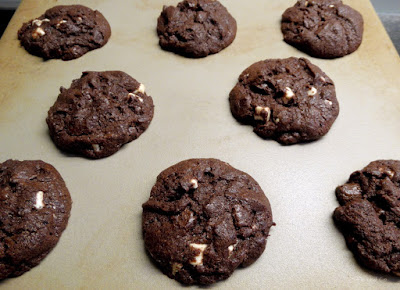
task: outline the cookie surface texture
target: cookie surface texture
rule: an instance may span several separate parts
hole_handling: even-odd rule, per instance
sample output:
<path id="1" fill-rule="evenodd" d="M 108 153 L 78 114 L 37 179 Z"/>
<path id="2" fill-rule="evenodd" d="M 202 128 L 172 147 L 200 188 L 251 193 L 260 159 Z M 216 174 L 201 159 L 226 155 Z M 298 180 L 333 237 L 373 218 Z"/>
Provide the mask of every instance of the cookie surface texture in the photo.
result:
<path id="1" fill-rule="evenodd" d="M 349 6 L 344 4 L 339 0 L 300 0 L 292 7 L 287 9 L 282 16 L 281 28 L 285 42 L 312 56 L 320 58 L 335 58 L 344 56 L 353 52 L 359 47 L 362 41 L 363 31 L 363 18 L 361 14 Z"/>
<path id="2" fill-rule="evenodd" d="M 24 24 L 18 32 L 18 38 L 21 42 L 22 46 L 31 54 L 47 59 L 55 59 L 70 60 L 75 59 L 83 55 L 89 51 L 102 47 L 106 44 L 111 35 L 111 29 L 109 24 L 102 14 L 87 7 L 80 5 L 60 5 L 47 10 L 43 15 Z"/>
<path id="3" fill-rule="evenodd" d="M 158 19 L 157 30 L 160 45 L 164 50 L 171 51 L 184 56 L 195 58 L 204 57 L 210 54 L 215 54 L 230 45 L 233 41 L 236 35 L 237 28 L 236 21 L 219 1 L 207 0 L 185 0 L 177 4 L 177 7 L 171 6 L 164 6 L 163 10 Z"/>
<path id="4" fill-rule="evenodd" d="M 146 249 L 163 272 L 171 278 L 185 284 L 209 284 L 228 278 L 238 266 L 244 267 L 253 263 L 264 251 L 269 230 L 273 224 L 270 204 L 257 182 L 249 175 L 236 169 L 224 162 L 214 159 L 189 159 L 181 162 L 161 172 L 157 178 L 156 184 L 152 188 L 150 198 L 143 206 L 142 226 Z"/>
<path id="5" fill-rule="evenodd" d="M 19 276 L 39 264 L 56 245 L 63 231 L 67 225 L 70 213 L 72 201 L 68 190 L 61 176 L 53 166 L 42 161 L 24 161 L 8 160 L 0 164 L 0 279 Z"/>
<path id="6" fill-rule="evenodd" d="M 363 169 L 352 173 L 347 183 L 341 186 L 336 189 L 336 195 L 340 205 L 334 212 L 334 219 L 345 238 L 348 247 L 353 253 L 359 263 L 370 269 L 395 275 L 400 276 L 400 161 L 394 160 L 378 160 L 371 163 Z"/>
<path id="7" fill-rule="evenodd" d="M 70 89 L 60 88 L 61 92 L 55 103 L 50 109 L 46 120 L 49 128 L 50 135 L 55 144 L 62 150 L 91 158 L 101 158 L 109 156 L 119 150 L 122 145 L 139 137 L 147 128 L 152 120 L 154 109 L 152 98 L 146 94 L 144 85 L 140 83 L 126 73 L 119 71 L 105 71 L 103 72 L 84 72 L 80 78 L 73 81 Z"/>
<path id="8" fill-rule="evenodd" d="M 258 62 L 252 65 L 242 72 L 235 87 L 230 92 L 229 101 L 232 114 L 239 122 L 254 126 L 254 132 L 263 138 L 276 140 L 285 145 L 316 140 L 327 133 L 338 115 L 339 111 L 339 105 L 337 100 L 333 81 L 319 68 L 305 59 L 292 58 L 285 59 L 271 59 Z"/>

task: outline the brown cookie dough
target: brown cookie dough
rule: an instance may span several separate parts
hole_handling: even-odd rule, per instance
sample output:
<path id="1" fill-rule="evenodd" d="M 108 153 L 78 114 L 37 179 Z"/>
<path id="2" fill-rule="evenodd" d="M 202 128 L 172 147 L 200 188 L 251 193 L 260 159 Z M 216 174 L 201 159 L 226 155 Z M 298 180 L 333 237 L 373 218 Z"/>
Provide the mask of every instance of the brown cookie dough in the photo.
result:
<path id="1" fill-rule="evenodd" d="M 400 161 L 394 160 L 378 160 L 371 163 L 362 170 L 352 173 L 348 182 L 336 189 L 336 195 L 340 205 L 334 212 L 334 220 L 344 235 L 347 245 L 359 262 L 366 267 L 378 271 L 400 276 Z"/>
<path id="2" fill-rule="evenodd" d="M 81 5 L 60 5 L 47 10 L 43 15 L 24 24 L 18 32 L 18 38 L 27 51 L 32 54 L 47 59 L 61 58 L 63 60 L 70 60 L 75 59 L 83 55 L 89 51 L 99 48 L 105 45 L 110 37 L 111 33 L 110 25 L 100 12 Z"/>
<path id="3" fill-rule="evenodd" d="M 254 132 L 264 138 L 271 138 L 283 144 L 290 144 L 315 140 L 326 134 L 338 115 L 339 111 L 339 105 L 336 98 L 334 83 L 323 71 L 305 59 L 292 57 L 285 59 L 271 59 L 258 62 L 252 65 L 242 72 L 236 85 L 232 90 L 229 97 L 231 111 L 234 117 L 240 122 L 254 126 Z"/>
<path id="4" fill-rule="evenodd" d="M 119 71 L 105 71 L 103 72 L 84 72 L 80 78 L 73 81 L 69 90 L 61 87 L 58 99 L 48 112 L 47 122 L 52 140 L 61 150 L 82 155 L 91 158 L 102 158 L 111 155 L 120 149 L 122 145 L 138 138 L 147 128 L 152 120 L 154 109 L 152 98 L 146 94 L 144 85 L 138 82 L 126 73 Z"/>
<path id="5" fill-rule="evenodd" d="M 40 263 L 55 246 L 67 225 L 70 213 L 72 201 L 68 190 L 61 176 L 53 166 L 42 161 L 24 161 L 8 160 L 0 164 L 0 280 L 21 275 Z"/>
<path id="6" fill-rule="evenodd" d="M 163 10 L 158 19 L 157 30 L 160 46 L 165 50 L 171 51 L 184 56 L 195 58 L 204 57 L 218 52 L 230 45 L 233 41 L 236 35 L 237 28 L 236 21 L 219 1 L 211 0 L 184 0 L 175 7 L 171 6 L 164 6 Z"/>
<path id="7" fill-rule="evenodd" d="M 344 56 L 353 52 L 359 47 L 362 41 L 363 31 L 363 19 L 360 13 L 352 8 L 344 4 L 339 0 L 300 0 L 292 7 L 287 9 L 282 16 L 281 29 L 284 36 L 284 41 L 303 51 L 312 56 L 322 58 L 335 58 Z"/>
<path id="8" fill-rule="evenodd" d="M 253 263 L 264 251 L 269 230 L 273 224 L 270 204 L 257 182 L 250 176 L 217 159 L 189 159 L 172 166 L 160 173 L 151 191 L 150 198 L 143 206 L 142 226 L 146 249 L 164 274 L 184 284 L 209 284 L 228 278 L 238 266 L 245 267 Z"/>

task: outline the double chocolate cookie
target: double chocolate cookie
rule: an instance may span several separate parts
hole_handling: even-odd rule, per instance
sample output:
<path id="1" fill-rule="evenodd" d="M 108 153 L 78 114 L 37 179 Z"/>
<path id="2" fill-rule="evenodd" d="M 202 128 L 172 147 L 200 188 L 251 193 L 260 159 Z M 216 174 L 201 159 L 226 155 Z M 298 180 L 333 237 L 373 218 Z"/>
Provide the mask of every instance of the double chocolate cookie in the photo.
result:
<path id="1" fill-rule="evenodd" d="M 240 122 L 254 126 L 254 132 L 264 138 L 272 138 L 283 144 L 288 144 L 316 140 L 327 133 L 338 115 L 339 111 L 339 105 L 336 98 L 334 83 L 322 70 L 305 59 L 292 57 L 287 59 L 271 59 L 257 62 L 242 72 L 236 85 L 232 90 L 229 97 L 231 111 L 234 117 Z"/>
<path id="2" fill-rule="evenodd" d="M 43 15 L 24 24 L 18 32 L 18 38 L 27 51 L 32 54 L 47 59 L 61 58 L 63 60 L 71 60 L 79 57 L 91 50 L 99 48 L 106 44 L 111 34 L 111 29 L 109 24 L 102 14 L 87 7 L 80 5 L 68 5 L 64 6 L 60 5 L 47 10 Z"/>
<path id="3" fill-rule="evenodd" d="M 164 49 L 188 57 L 197 58 L 202 57 L 219 52 L 231 44 L 235 38 L 237 29 L 236 21 L 219 1 L 211 0 L 184 0 L 175 7 L 171 6 L 164 6 L 163 10 L 158 19 L 157 30 L 160 46 Z"/>
<path id="4" fill-rule="evenodd" d="M 249 175 L 236 169 L 224 162 L 214 159 L 189 159 L 174 165 L 160 173 L 151 191 L 150 198 L 143 206 L 142 222 L 145 245 L 149 253 L 163 272 L 168 276 L 184 284 L 210 284 L 229 277 L 237 267 L 241 266 L 245 267 L 253 263 L 264 251 L 269 230 L 273 224 L 270 204 L 257 182 Z"/>
<path id="5" fill-rule="evenodd" d="M 344 4 L 339 0 L 300 0 L 292 7 L 287 9 L 282 16 L 281 29 L 284 37 L 284 41 L 305 52 L 312 56 L 322 58 L 335 58 L 344 56 L 353 52 L 359 47 L 362 41 L 363 31 L 363 19 L 360 13 L 352 8 Z"/>
<path id="6" fill-rule="evenodd" d="M 53 166 L 42 161 L 24 161 L 8 160 L 0 164 L 0 279 L 19 276 L 40 263 L 55 246 L 67 225 L 70 213 L 72 201 L 68 190 L 61 176 Z"/>
<path id="7" fill-rule="evenodd" d="M 336 196 L 341 206 L 334 211 L 334 219 L 344 236 L 348 247 L 353 253 L 358 261 L 367 268 L 395 275 L 400 276 L 400 161 L 394 160 L 378 160 L 371 163 L 362 170 L 352 173 L 348 182 L 336 189 Z"/>
<path id="8" fill-rule="evenodd" d="M 152 98 L 146 94 L 144 85 L 140 83 L 126 73 L 119 71 L 106 71 L 102 72 L 84 72 L 80 78 L 73 81 L 70 89 L 60 88 L 61 92 L 56 102 L 50 109 L 46 120 L 49 128 L 51 138 L 58 147 L 65 151 L 82 155 L 91 158 L 101 158 L 109 156 L 119 150 L 122 145 L 139 137 L 147 128 L 152 120 L 154 109 Z"/>

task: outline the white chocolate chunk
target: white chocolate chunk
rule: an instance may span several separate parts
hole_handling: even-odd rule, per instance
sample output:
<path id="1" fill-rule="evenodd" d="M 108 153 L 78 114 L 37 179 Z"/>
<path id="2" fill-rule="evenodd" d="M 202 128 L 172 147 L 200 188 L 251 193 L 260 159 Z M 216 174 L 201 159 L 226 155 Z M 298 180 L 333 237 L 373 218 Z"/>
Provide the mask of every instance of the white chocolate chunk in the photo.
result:
<path id="1" fill-rule="evenodd" d="M 284 89 L 284 93 L 283 100 L 284 104 L 288 104 L 290 101 L 295 95 L 291 88 L 287 87 Z"/>
<path id="2" fill-rule="evenodd" d="M 331 8 L 334 8 L 336 6 L 332 4 L 328 6 Z"/>
<path id="3" fill-rule="evenodd" d="M 328 100 L 325 100 L 324 102 L 329 105 L 331 106 L 332 105 L 332 101 Z"/>
<path id="4" fill-rule="evenodd" d="M 309 2 L 308 1 L 304 1 L 306 2 L 304 3 L 306 7 L 308 6 Z"/>
<path id="5" fill-rule="evenodd" d="M 292 99 L 295 95 L 291 88 L 287 87 L 284 90 L 284 97 L 288 99 Z"/>
<path id="6" fill-rule="evenodd" d="M 275 123 L 279 123 L 280 121 L 279 117 L 278 119 L 277 117 L 275 120 Z"/>
<path id="7" fill-rule="evenodd" d="M 256 120 L 265 120 L 267 123 L 270 119 L 271 111 L 272 110 L 268 107 L 257 106 L 255 109 L 255 113 L 254 118 Z M 266 118 L 265 116 L 266 113 Z"/>
<path id="8" fill-rule="evenodd" d="M 382 173 L 384 173 L 388 175 L 390 179 L 393 178 L 394 174 L 394 172 L 392 170 L 388 169 L 387 169 L 380 167 L 378 170 Z"/>
<path id="9" fill-rule="evenodd" d="M 234 245 L 230 245 L 228 248 L 229 253 L 231 253 L 234 249 Z"/>
<path id="10" fill-rule="evenodd" d="M 310 97 L 316 95 L 317 93 L 317 89 L 316 88 L 312 86 L 308 91 L 307 93 L 309 97 L 310 95 Z"/>
<path id="11" fill-rule="evenodd" d="M 44 195 L 43 191 L 38 191 L 36 194 L 36 201 L 35 205 L 34 205 L 36 209 L 42 209 L 44 207 L 43 198 L 43 193 Z"/>
<path id="12" fill-rule="evenodd" d="M 191 186 L 192 188 L 197 189 L 198 187 L 198 181 L 196 179 L 192 179 L 190 180 Z"/>
<path id="13" fill-rule="evenodd" d="M 50 20 L 46 18 L 41 20 L 39 19 L 35 19 L 32 21 L 32 25 L 41 26 L 43 22 L 49 22 Z"/>
<path id="14" fill-rule="evenodd" d="M 128 96 L 133 98 L 137 98 L 139 101 L 143 103 L 143 98 L 142 98 L 134 93 L 129 93 Z"/>
<path id="15" fill-rule="evenodd" d="M 137 92 L 144 94 L 145 92 L 145 88 L 144 84 L 141 83 L 138 89 L 135 90 L 134 93 L 139 93 Z"/>
<path id="16" fill-rule="evenodd" d="M 68 23 L 67 22 L 66 20 L 60 20 L 57 24 L 56 26 L 58 29 L 60 25 L 64 23 Z"/>
<path id="17" fill-rule="evenodd" d="M 183 266 L 181 263 L 173 263 L 172 266 L 172 275 L 175 276 L 175 274 L 181 270 Z"/>
<path id="18" fill-rule="evenodd" d="M 322 76 L 321 75 L 320 79 L 322 82 L 326 82 L 326 79 Z"/>
<path id="19" fill-rule="evenodd" d="M 195 266 L 199 265 L 203 265 L 203 256 L 204 252 L 207 247 L 207 245 L 205 244 L 201 244 L 191 243 L 190 246 L 191 248 L 196 250 L 200 250 L 200 252 L 196 257 L 195 255 L 194 260 L 190 261 L 190 264 Z"/>
<path id="20" fill-rule="evenodd" d="M 45 31 L 42 28 L 38 27 L 32 34 L 32 38 L 35 39 L 36 39 L 41 36 L 45 35 Z"/>
<path id="21" fill-rule="evenodd" d="M 81 17 L 77 17 L 77 23 L 81 23 L 82 22 L 82 18 Z"/>
<path id="22" fill-rule="evenodd" d="M 93 149 L 95 152 L 99 152 L 100 150 L 100 148 L 99 144 L 92 144 Z"/>

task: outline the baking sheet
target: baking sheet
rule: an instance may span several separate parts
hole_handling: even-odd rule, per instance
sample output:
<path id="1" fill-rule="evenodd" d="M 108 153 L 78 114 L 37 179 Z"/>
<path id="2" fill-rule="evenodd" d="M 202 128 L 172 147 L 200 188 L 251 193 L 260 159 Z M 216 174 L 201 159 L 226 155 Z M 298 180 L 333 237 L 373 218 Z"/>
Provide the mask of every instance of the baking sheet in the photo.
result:
<path id="1" fill-rule="evenodd" d="M 236 19 L 238 24 L 237 37 L 231 46 L 219 53 L 202 59 L 188 59 L 159 49 L 155 27 L 163 4 L 175 5 L 178 1 L 155 0 L 127 1 L 90 0 L 86 1 L 24 0 L 14 16 L 0 42 L 0 162 L 9 159 L 41 159 L 54 165 L 65 179 L 74 201 L 68 227 L 56 247 L 41 264 L 20 277 L 0 282 L 3 289 L 65 289 L 78 288 L 161 289 L 180 288 L 180 284 L 162 274 L 145 253 L 141 233 L 141 204 L 147 200 L 158 173 L 169 166 L 187 158 L 204 157 L 218 158 L 251 175 L 257 180 L 270 200 L 276 227 L 272 227 L 265 252 L 252 266 L 237 271 L 227 280 L 216 284 L 211 288 L 224 289 L 341 288 L 350 289 L 398 288 L 400 280 L 365 270 L 357 264 L 332 220 L 332 213 L 337 204 L 334 188 L 346 181 L 350 173 L 377 159 L 400 159 L 400 84 L 400 64 L 398 55 L 368 0 L 350 0 L 344 1 L 361 12 L 365 22 L 365 32 L 362 45 L 354 54 L 335 60 L 323 60 L 309 57 L 283 42 L 280 30 L 280 16 L 286 8 L 295 4 L 294 0 L 221 1 Z M 330 132 L 318 142 L 283 147 L 274 141 L 263 140 L 252 133 L 252 126 L 239 125 L 229 111 L 228 95 L 241 72 L 252 63 L 267 58 L 283 58 L 291 56 L 308 57 L 334 80 L 341 111 Z M 66 87 L 85 70 L 123 70 L 145 84 L 147 93 L 152 96 L 155 104 L 155 115 L 150 127 L 141 137 L 110 157 L 100 160 L 90 160 L 64 154 L 57 149 L 49 138 L 45 121 L 49 107 L 55 102 L 60 86 Z M 54 5 L 80 3 L 102 12 L 113 27 L 109 44 L 72 61 L 45 60 L 28 54 L 19 44 L 16 35 L 22 23 L 38 16 Z"/>

